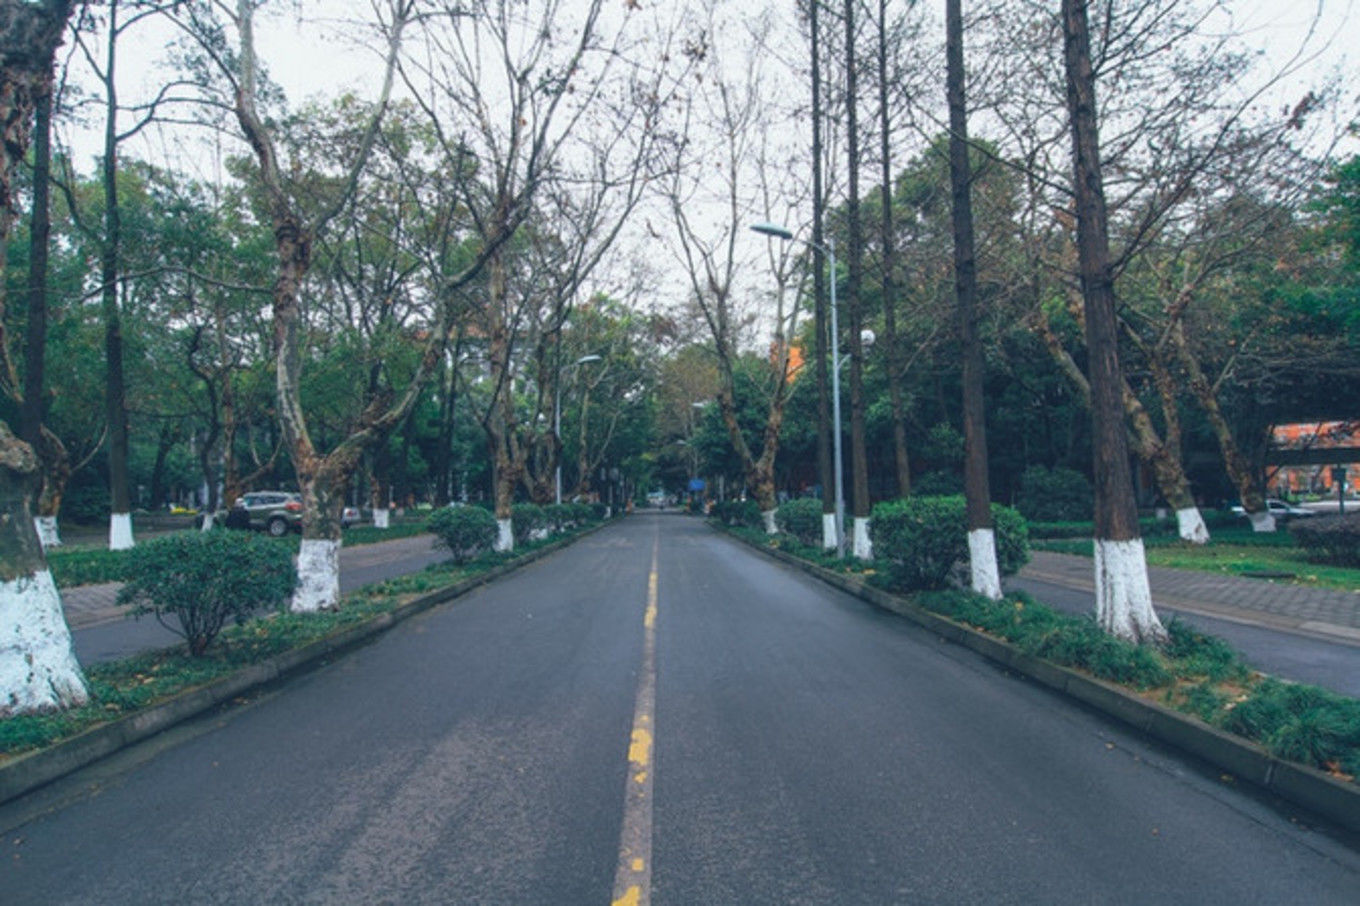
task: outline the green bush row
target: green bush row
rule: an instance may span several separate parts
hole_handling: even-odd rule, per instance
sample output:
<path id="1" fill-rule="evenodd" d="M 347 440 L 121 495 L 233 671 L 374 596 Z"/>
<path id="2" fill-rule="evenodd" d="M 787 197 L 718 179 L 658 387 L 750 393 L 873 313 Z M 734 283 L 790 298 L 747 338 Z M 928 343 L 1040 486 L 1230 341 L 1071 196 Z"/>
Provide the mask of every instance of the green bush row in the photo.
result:
<path id="1" fill-rule="evenodd" d="M 1289 526 L 1290 533 L 1306 559 L 1311 562 L 1349 568 L 1360 567 L 1360 513 L 1336 516 L 1325 516 L 1293 521 Z"/>
<path id="2" fill-rule="evenodd" d="M 912 497 L 878 504 L 873 508 L 870 531 L 875 561 L 883 566 L 891 586 L 898 590 L 944 589 L 959 580 L 959 571 L 966 566 L 969 556 L 966 502 L 962 496 L 930 497 Z M 998 568 L 1003 576 L 1015 574 L 1029 559 L 1028 536 L 1025 519 L 1014 509 L 993 503 L 991 510 Z"/>
<path id="3" fill-rule="evenodd" d="M 426 528 L 436 536 L 436 543 L 449 551 L 456 562 L 465 563 L 490 551 L 494 546 L 498 533 L 498 521 L 489 510 L 476 506 L 440 507 L 431 516 Z M 512 507 L 512 531 L 517 545 L 572 529 L 603 518 L 605 509 L 601 504 L 567 503 L 542 506 L 523 502 Z"/>
<path id="4" fill-rule="evenodd" d="M 754 501 L 748 499 L 721 501 L 713 504 L 711 513 L 712 517 L 725 525 L 734 527 L 763 528 L 763 522 L 759 505 Z"/>

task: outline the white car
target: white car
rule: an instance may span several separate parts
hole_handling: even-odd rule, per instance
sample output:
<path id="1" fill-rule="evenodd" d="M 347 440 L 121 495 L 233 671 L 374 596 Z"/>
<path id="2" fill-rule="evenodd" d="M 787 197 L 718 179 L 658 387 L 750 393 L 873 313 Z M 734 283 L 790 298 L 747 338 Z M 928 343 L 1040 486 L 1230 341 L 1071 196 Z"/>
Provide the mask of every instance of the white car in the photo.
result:
<path id="1" fill-rule="evenodd" d="M 1296 518 L 1311 517 L 1317 515 L 1314 511 L 1299 507 L 1277 498 L 1267 498 L 1265 502 L 1268 513 L 1276 519 L 1285 520 Z M 1247 516 L 1246 512 L 1240 504 L 1230 507 L 1233 513 L 1240 516 Z"/>

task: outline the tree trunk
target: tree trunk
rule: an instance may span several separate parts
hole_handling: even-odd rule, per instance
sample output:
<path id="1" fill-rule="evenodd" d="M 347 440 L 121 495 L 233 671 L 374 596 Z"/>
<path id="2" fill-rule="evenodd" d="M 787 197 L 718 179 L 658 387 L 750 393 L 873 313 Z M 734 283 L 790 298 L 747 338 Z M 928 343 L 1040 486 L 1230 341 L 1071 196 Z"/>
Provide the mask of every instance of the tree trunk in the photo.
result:
<path id="1" fill-rule="evenodd" d="M 507 290 L 505 261 L 499 250 L 488 261 L 487 309 L 491 320 L 488 339 L 488 354 L 495 397 L 484 423 L 494 467 L 494 506 L 499 528 L 495 550 L 510 551 L 514 548 L 512 518 L 515 492 L 524 472 L 524 464 L 516 434 L 517 426 L 514 408 L 513 383 L 509 330 L 502 316 Z"/>
<path id="2" fill-rule="evenodd" d="M 814 350 L 818 399 L 817 457 L 823 516 L 822 545 L 824 549 L 837 549 L 842 526 L 836 525 L 835 476 L 833 470 L 830 382 L 828 367 L 828 341 L 829 319 L 827 307 L 826 267 L 824 221 L 825 202 L 823 180 L 822 118 L 820 51 L 819 1 L 809 4 L 811 43 L 813 194 L 813 254 L 815 322 Z M 830 273 L 830 280 L 836 280 L 836 273 Z"/>
<path id="3" fill-rule="evenodd" d="M 847 206 L 848 257 L 847 308 L 849 327 L 852 489 L 853 535 L 853 555 L 862 560 L 872 560 L 872 548 L 868 528 L 871 504 L 869 496 L 863 381 L 863 307 L 861 298 L 862 282 L 863 243 L 859 193 L 859 135 L 857 121 L 857 61 L 855 53 L 856 34 L 854 14 L 854 0 L 846 0 L 844 8 L 846 35 L 846 115 L 848 191 Z"/>
<path id="4" fill-rule="evenodd" d="M 1178 321 L 1171 329 L 1173 342 L 1181 361 L 1189 376 L 1189 386 L 1210 424 L 1220 448 L 1227 472 L 1239 493 L 1243 507 L 1250 519 L 1254 532 L 1274 532 L 1277 528 L 1275 519 L 1266 508 L 1263 494 L 1248 457 L 1242 452 L 1220 407 L 1214 390 L 1187 341 L 1182 323 Z"/>
<path id="5" fill-rule="evenodd" d="M 34 129 L 33 204 L 30 222 L 30 257 L 29 261 L 24 391 L 21 407 L 21 438 L 37 452 L 42 475 L 41 489 L 37 498 L 35 521 L 44 550 L 61 545 L 58 520 L 62 498 L 72 470 L 67 450 L 58 437 L 43 425 L 46 417 L 45 358 L 47 327 L 47 283 L 49 270 L 51 133 L 52 87 L 49 80 L 39 87 L 35 100 Z"/>
<path id="6" fill-rule="evenodd" d="M 4 422 L 0 422 L 0 628 L 0 719 L 20 714 L 80 705 L 88 700 L 85 680 L 76 662 L 59 595 L 46 563 L 30 504 L 36 490 L 38 461 L 33 449 L 15 436 Z M 42 93 L 51 91 L 53 58 L 72 8 L 71 0 L 49 0 L 43 3 L 9 3 L 0 8 L 0 273 L 4 273 L 5 254 L 17 214 L 14 192 L 14 175 L 27 151 L 35 108 Z M 4 285 L 0 283 L 0 315 L 4 314 Z"/>
<path id="7" fill-rule="evenodd" d="M 105 219 L 101 258 L 101 294 L 105 333 L 106 379 L 105 394 L 110 494 L 109 548 L 113 550 L 128 549 L 134 544 L 131 510 L 129 470 L 129 445 L 119 291 L 119 278 L 121 263 L 121 223 L 117 185 L 118 161 L 117 104 L 116 82 L 117 16 L 118 6 L 116 0 L 108 5 L 108 35 L 105 77 L 106 100 L 103 172 Z"/>
<path id="8" fill-rule="evenodd" d="M 880 243 L 882 251 L 882 296 L 885 361 L 892 421 L 894 458 L 898 495 L 903 498 L 909 495 L 911 483 L 906 431 L 906 408 L 902 383 L 902 356 L 898 344 L 896 321 L 897 296 L 895 283 L 896 259 L 893 205 L 891 148 L 888 81 L 887 0 L 879 0 L 878 84 L 880 109 L 881 193 Z"/>
<path id="9" fill-rule="evenodd" d="M 1071 120 L 1080 276 L 1085 307 L 1086 337 L 1089 360 L 1095 479 L 1095 572 L 1097 620 L 1104 631 L 1133 642 L 1165 642 L 1168 638 L 1153 609 L 1129 466 L 1122 397 L 1123 381 L 1119 364 L 1112 270 L 1108 242 L 1108 226 L 1100 163 L 1094 78 L 1085 0 L 1061 0 L 1068 110 Z"/>
<path id="10" fill-rule="evenodd" d="M 0 512 L 7 516 L 0 520 L 0 625 L 5 628 L 0 640 L 0 719 L 22 714 L 81 705 L 88 700 L 85 680 L 76 661 L 58 591 L 43 556 L 29 504 L 39 479 L 37 458 L 30 447 L 13 435 L 5 424 L 0 421 Z"/>
<path id="11" fill-rule="evenodd" d="M 947 55 L 947 89 L 950 118 L 950 163 L 956 304 L 959 334 L 963 360 L 962 403 L 965 439 L 965 490 L 972 590 L 998 601 L 1002 596 L 991 513 L 985 421 L 984 361 L 977 328 L 975 239 L 971 199 L 971 169 L 968 144 L 961 0 L 946 0 Z"/>

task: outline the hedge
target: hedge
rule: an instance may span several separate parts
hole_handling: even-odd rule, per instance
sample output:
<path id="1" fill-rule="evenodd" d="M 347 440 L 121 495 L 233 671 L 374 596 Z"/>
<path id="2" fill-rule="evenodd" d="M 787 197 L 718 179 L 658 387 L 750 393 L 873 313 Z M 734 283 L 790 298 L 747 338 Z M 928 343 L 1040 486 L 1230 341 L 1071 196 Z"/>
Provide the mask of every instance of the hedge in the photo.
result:
<path id="1" fill-rule="evenodd" d="M 822 540 L 823 506 L 820 500 L 812 498 L 798 498 L 781 505 L 776 512 L 776 523 L 780 531 L 793 537 L 803 544 L 816 545 Z"/>
<path id="2" fill-rule="evenodd" d="M 1360 567 L 1360 513 L 1336 516 L 1325 516 L 1293 521 L 1289 525 L 1289 531 L 1302 551 L 1305 558 L 1311 562 L 1342 567 Z"/>
<path id="3" fill-rule="evenodd" d="M 961 496 L 914 497 L 881 503 L 874 507 L 870 527 L 875 559 L 884 564 L 890 585 L 899 590 L 944 589 L 955 583 L 958 569 L 967 563 L 969 554 L 965 499 Z M 1013 508 L 992 504 L 992 511 L 998 566 L 1002 576 L 1014 574 L 1028 561 L 1029 552 L 1027 527 L 1023 517 Z"/>
<path id="4" fill-rule="evenodd" d="M 438 545 L 450 551 L 453 560 L 458 563 L 465 563 L 492 549 L 497 537 L 498 525 L 495 516 L 484 508 L 473 506 L 447 506 L 437 510 L 431 515 L 426 528 L 436 536 Z"/>
<path id="5" fill-rule="evenodd" d="M 118 604 L 134 604 L 133 614 L 153 614 L 162 625 L 186 639 L 191 656 L 201 657 L 229 618 L 241 623 L 258 609 L 285 605 L 297 582 L 290 546 L 262 536 L 229 532 L 176 532 L 139 545 L 127 551 L 130 578 L 118 592 Z M 175 616 L 179 629 L 165 620 L 166 615 Z"/>

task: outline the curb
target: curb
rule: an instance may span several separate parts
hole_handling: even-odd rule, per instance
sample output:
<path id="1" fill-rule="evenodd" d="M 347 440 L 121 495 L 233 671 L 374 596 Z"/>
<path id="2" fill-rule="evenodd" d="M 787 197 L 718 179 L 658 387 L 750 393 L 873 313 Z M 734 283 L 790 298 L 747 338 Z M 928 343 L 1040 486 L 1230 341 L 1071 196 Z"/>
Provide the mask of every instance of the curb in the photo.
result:
<path id="1" fill-rule="evenodd" d="M 186 691 L 157 705 L 98 726 L 56 744 L 16 758 L 0 766 L 0 806 L 8 802 L 116 752 L 199 715 L 252 690 L 306 670 L 327 659 L 344 654 L 364 644 L 407 619 L 503 577 L 576 542 L 611 524 L 613 520 L 588 528 L 575 535 L 538 548 L 486 572 L 431 592 L 354 626 L 248 666 L 203 687 Z"/>
<path id="2" fill-rule="evenodd" d="M 1318 770 L 1273 756 L 1260 746 L 1194 718 L 1145 699 L 1115 685 L 1029 655 L 1012 644 L 917 606 L 901 597 L 805 561 L 786 552 L 757 545 L 729 532 L 723 534 L 773 559 L 795 567 L 825 583 L 880 608 L 903 617 L 944 638 L 1111 717 L 1156 740 L 1193 755 L 1238 778 L 1353 831 L 1360 832 L 1360 786 L 1338 780 Z"/>

